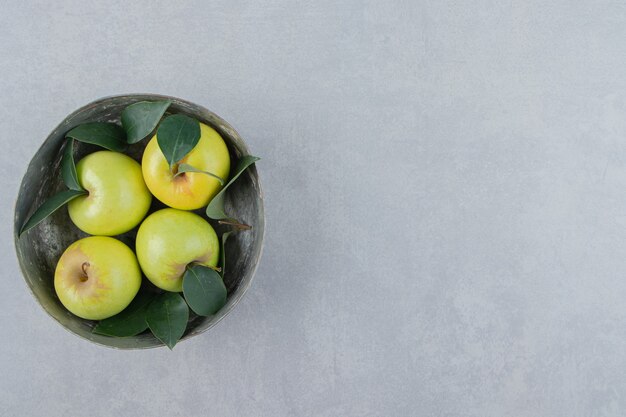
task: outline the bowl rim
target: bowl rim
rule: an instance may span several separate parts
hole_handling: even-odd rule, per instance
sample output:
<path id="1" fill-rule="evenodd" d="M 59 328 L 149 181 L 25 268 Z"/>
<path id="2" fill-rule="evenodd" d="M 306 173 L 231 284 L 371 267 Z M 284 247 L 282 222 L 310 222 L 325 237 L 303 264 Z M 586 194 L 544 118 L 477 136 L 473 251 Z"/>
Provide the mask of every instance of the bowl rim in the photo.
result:
<path id="1" fill-rule="evenodd" d="M 134 346 L 124 347 L 108 345 L 88 338 L 71 330 L 63 323 L 46 309 L 39 300 L 30 282 L 26 279 L 22 260 L 19 255 L 18 245 L 19 241 L 19 227 L 17 223 L 17 205 L 22 185 L 33 162 L 33 157 L 41 151 L 47 141 L 55 131 L 63 127 L 67 120 L 91 107 L 98 106 L 112 99 L 129 98 L 139 101 L 146 100 L 170 100 L 192 106 L 216 119 L 240 139 L 242 155 L 250 155 L 248 147 L 245 141 L 234 127 L 220 116 L 205 107 L 190 101 L 173 96 L 153 93 L 127 93 L 104 96 L 90 102 L 78 108 L 67 115 L 63 119 L 44 139 L 31 158 L 21 178 L 13 206 L 13 221 L 14 249 L 22 277 L 30 293 L 41 309 L 64 329 L 71 334 L 96 345 L 117 350 L 144 350 L 165 347 L 165 344 L 155 337 L 157 343 L 147 346 Z M 255 171 L 258 189 L 260 238 L 258 256 L 247 281 L 242 283 L 237 294 L 231 298 L 229 305 L 223 307 L 209 324 L 205 328 L 193 330 L 185 335 L 178 341 L 177 345 L 214 327 L 226 317 L 242 299 L 248 291 L 256 275 L 263 254 L 264 248 L 266 219 L 264 207 L 264 195 L 258 170 L 255 163 L 251 168 Z"/>

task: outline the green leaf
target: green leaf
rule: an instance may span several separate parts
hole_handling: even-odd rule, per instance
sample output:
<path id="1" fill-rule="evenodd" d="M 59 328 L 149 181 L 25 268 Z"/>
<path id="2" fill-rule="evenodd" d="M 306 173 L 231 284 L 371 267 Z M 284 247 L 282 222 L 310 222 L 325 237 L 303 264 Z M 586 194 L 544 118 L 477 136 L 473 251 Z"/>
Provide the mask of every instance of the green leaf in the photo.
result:
<path id="1" fill-rule="evenodd" d="M 224 185 L 225 181 L 220 177 L 215 174 L 212 173 L 207 171 L 200 170 L 190 165 L 185 163 L 182 163 L 178 165 L 177 172 L 174 176 L 175 177 L 182 174 L 187 172 L 198 173 L 202 173 L 210 176 L 214 178 L 219 181 L 222 186 Z"/>
<path id="2" fill-rule="evenodd" d="M 178 293 L 168 292 L 159 295 L 149 304 L 146 315 L 146 321 L 150 330 L 151 330 L 155 337 L 159 339 L 171 349 L 173 348 L 184 333 L 189 316 L 189 309 L 184 299 Z"/>
<path id="3" fill-rule="evenodd" d="M 112 317 L 100 321 L 93 330 L 93 333 L 110 336 L 119 337 L 124 337 L 133 336 L 145 331 L 148 327 L 146 320 L 146 314 L 149 304 L 154 297 L 154 293 L 139 292 L 127 308 L 118 314 Z"/>
<path id="4" fill-rule="evenodd" d="M 214 314 L 226 304 L 227 290 L 219 273 L 212 269 L 201 265 L 196 265 L 188 268 L 183 277 L 183 293 L 190 308 L 197 314 L 201 316 L 208 316 Z"/>
<path id="5" fill-rule="evenodd" d="M 161 118 L 167 109 L 171 104 L 171 100 L 164 100 L 162 101 L 155 101 L 151 102 L 145 101 L 135 103 L 125 108 L 122 113 L 121 118 L 122 125 L 126 133 L 126 139 L 127 143 L 132 144 L 136 143 L 142 140 L 152 133 L 158 124 Z"/>
<path id="6" fill-rule="evenodd" d="M 87 192 L 83 190 L 66 190 L 60 192 L 46 200 L 24 224 L 20 229 L 19 236 L 38 224 L 51 214 L 68 202 L 79 196 L 87 194 Z"/>
<path id="7" fill-rule="evenodd" d="M 201 135 L 200 126 L 198 121 L 190 117 L 180 114 L 177 114 L 166 117 L 161 123 L 157 131 L 157 142 L 171 169 L 171 167 L 182 159 L 195 147 L 199 140 Z"/>
<path id="8" fill-rule="evenodd" d="M 240 158 L 233 175 L 230 180 L 214 198 L 209 203 L 206 209 L 206 214 L 209 218 L 218 220 L 221 219 L 230 218 L 224 211 L 224 205 L 225 193 L 229 186 L 251 165 L 260 159 L 259 157 L 247 155 Z"/>
<path id="9" fill-rule="evenodd" d="M 225 276 L 226 264 L 226 258 L 225 245 L 227 240 L 232 233 L 234 233 L 233 231 L 229 231 L 222 234 L 221 244 L 220 259 L 221 274 L 222 278 Z"/>
<path id="10" fill-rule="evenodd" d="M 122 152 L 125 148 L 125 132 L 121 127 L 113 123 L 95 122 L 82 124 L 69 131 L 66 135 L 81 142 L 97 145 L 113 151 Z"/>
<path id="11" fill-rule="evenodd" d="M 85 190 L 79 183 L 75 164 L 73 154 L 74 144 L 74 140 L 71 138 L 67 138 L 65 147 L 61 163 L 61 167 L 62 177 L 63 181 L 68 188 L 72 190 L 83 191 Z"/>

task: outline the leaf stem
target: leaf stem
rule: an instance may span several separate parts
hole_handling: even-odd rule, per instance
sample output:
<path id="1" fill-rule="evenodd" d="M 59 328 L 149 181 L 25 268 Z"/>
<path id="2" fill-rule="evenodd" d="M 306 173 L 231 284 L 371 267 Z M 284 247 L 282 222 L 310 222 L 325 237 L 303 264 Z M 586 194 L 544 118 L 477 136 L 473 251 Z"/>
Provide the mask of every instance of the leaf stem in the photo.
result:
<path id="1" fill-rule="evenodd" d="M 197 262 L 194 261 L 186 265 L 185 269 L 188 270 L 190 270 L 193 266 L 200 265 L 198 266 L 203 266 L 216 271 L 217 272 L 221 272 L 221 268 L 219 267 L 218 267 L 207 265 Z"/>
<path id="2" fill-rule="evenodd" d="M 210 172 L 201 170 L 194 167 L 188 164 L 184 163 L 176 163 L 172 165 L 171 172 L 175 178 L 180 175 L 187 173 L 200 173 L 208 175 L 216 179 L 223 186 L 225 182 L 224 179 L 217 175 Z"/>
<path id="3" fill-rule="evenodd" d="M 251 230 L 252 226 L 249 225 L 236 222 L 227 220 L 219 220 L 218 223 L 219 224 L 232 226 L 239 230 Z"/>

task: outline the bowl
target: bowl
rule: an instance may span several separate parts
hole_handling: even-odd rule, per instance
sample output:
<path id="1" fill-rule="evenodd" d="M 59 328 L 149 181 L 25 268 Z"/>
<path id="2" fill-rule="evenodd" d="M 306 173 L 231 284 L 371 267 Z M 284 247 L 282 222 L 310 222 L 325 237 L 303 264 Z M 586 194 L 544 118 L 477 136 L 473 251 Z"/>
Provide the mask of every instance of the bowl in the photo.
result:
<path id="1" fill-rule="evenodd" d="M 138 349 L 164 346 L 149 331 L 133 337 L 117 338 L 91 333 L 96 322 L 80 318 L 67 311 L 59 300 L 54 289 L 54 271 L 58 260 L 65 249 L 73 242 L 87 235 L 74 226 L 69 217 L 67 208 L 63 207 L 32 229 L 18 237 L 18 232 L 22 224 L 46 199 L 64 188 L 60 171 L 61 150 L 65 134 L 77 125 L 87 122 L 119 122 L 122 109 L 135 102 L 170 99 L 172 103 L 167 112 L 185 114 L 211 126 L 221 134 L 229 149 L 233 167 L 237 158 L 250 154 L 244 141 L 231 125 L 217 115 L 201 106 L 178 98 L 152 94 L 129 94 L 102 98 L 79 108 L 64 119 L 45 140 L 33 157 L 22 180 L 15 207 L 14 224 L 14 239 L 17 256 L 23 277 L 36 300 L 50 316 L 72 333 L 91 342 L 108 347 L 123 349 Z M 264 215 L 263 196 L 257 170 L 253 164 L 229 187 L 225 201 L 226 211 L 253 229 L 232 234 L 226 244 L 227 264 L 224 279 L 228 292 L 226 305 L 213 316 L 205 317 L 192 315 L 182 340 L 186 340 L 211 328 L 227 315 L 241 299 L 252 282 L 262 251 L 264 232 Z M 75 157 L 77 161 L 83 156 L 99 148 L 75 141 Z M 129 154 L 139 161 L 148 139 L 129 147 Z M 133 248 L 136 229 L 117 237 Z M 225 226 L 211 222 L 218 234 L 226 230 Z M 155 197 L 151 211 L 164 207 Z"/>

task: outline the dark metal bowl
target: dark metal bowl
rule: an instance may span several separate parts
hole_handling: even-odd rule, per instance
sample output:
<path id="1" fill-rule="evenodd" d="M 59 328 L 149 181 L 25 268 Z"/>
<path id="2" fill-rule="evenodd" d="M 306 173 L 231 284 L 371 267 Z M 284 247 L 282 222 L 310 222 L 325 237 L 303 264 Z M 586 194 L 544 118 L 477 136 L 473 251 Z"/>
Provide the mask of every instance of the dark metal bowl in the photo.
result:
<path id="1" fill-rule="evenodd" d="M 170 99 L 172 104 L 167 112 L 186 114 L 213 127 L 221 134 L 229 148 L 233 168 L 238 157 L 249 154 L 246 144 L 232 126 L 215 114 L 205 108 L 178 98 L 149 94 L 130 94 L 99 99 L 73 112 L 48 136 L 32 159 L 22 180 L 15 208 L 14 227 L 14 237 L 18 260 L 25 280 L 34 296 L 47 313 L 72 333 L 97 344 L 122 349 L 148 348 L 162 346 L 161 342 L 148 332 L 134 337 L 114 338 L 91 333 L 96 322 L 82 319 L 72 314 L 63 307 L 55 293 L 53 280 L 56 264 L 63 251 L 73 242 L 87 235 L 75 227 L 70 219 L 66 207 L 62 208 L 19 238 L 17 233 L 23 223 L 46 199 L 64 188 L 60 173 L 61 150 L 65 133 L 79 124 L 96 121 L 119 122 L 122 110 L 127 106 L 138 101 Z M 226 201 L 226 211 L 234 217 L 251 226 L 252 230 L 232 234 L 226 244 L 227 266 L 224 279 L 228 292 L 227 304 L 215 315 L 210 317 L 192 316 L 183 339 L 187 339 L 209 329 L 226 316 L 242 297 L 250 285 L 262 252 L 265 221 L 264 217 L 263 196 L 256 168 L 252 165 L 229 189 Z M 148 139 L 130 147 L 129 154 L 139 161 Z M 96 149 L 89 145 L 76 143 L 76 159 Z M 136 229 L 117 237 L 133 248 Z M 156 199 L 151 211 L 164 207 Z M 218 233 L 227 229 L 212 222 Z"/>

